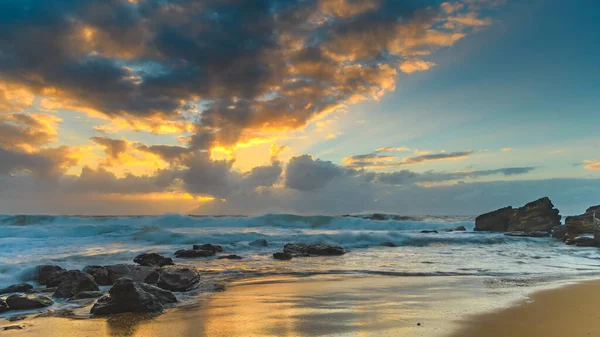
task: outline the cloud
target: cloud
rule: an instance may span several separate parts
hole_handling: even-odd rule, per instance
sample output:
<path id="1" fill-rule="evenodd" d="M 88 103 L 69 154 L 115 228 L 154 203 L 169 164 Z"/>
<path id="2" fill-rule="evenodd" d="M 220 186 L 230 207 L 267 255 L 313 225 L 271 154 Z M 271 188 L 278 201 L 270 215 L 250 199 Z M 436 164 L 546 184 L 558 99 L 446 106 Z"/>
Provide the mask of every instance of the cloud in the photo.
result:
<path id="1" fill-rule="evenodd" d="M 534 167 L 513 167 L 509 168 L 504 168 L 489 170 L 454 172 L 438 172 L 430 171 L 423 173 L 418 173 L 407 170 L 398 171 L 389 173 L 378 173 L 368 178 L 373 181 L 385 184 L 400 185 L 422 183 L 434 183 L 458 181 L 466 179 L 474 179 L 482 177 L 498 175 L 510 176 L 527 174 L 534 170 Z"/>
<path id="2" fill-rule="evenodd" d="M 513 149 L 508 147 L 506 148 L 502 148 L 501 151 L 505 152 L 509 152 L 513 150 Z"/>
<path id="3" fill-rule="evenodd" d="M 78 160 L 73 155 L 70 149 L 66 146 L 57 148 L 45 149 L 30 153 L 17 150 L 5 149 L 0 146 L 0 175 L 5 175 L 24 172 L 40 177 L 56 178 L 62 175 L 68 168 L 77 164 Z"/>
<path id="4" fill-rule="evenodd" d="M 343 174 L 344 173 L 343 169 L 328 161 L 314 160 L 309 154 L 297 157 L 292 157 L 285 171 L 285 187 L 297 190 L 306 191 L 316 190 L 325 186 L 334 178 Z"/>
<path id="5" fill-rule="evenodd" d="M 415 72 L 428 70 L 432 67 L 436 65 L 435 63 L 422 60 L 418 59 L 410 59 L 408 60 L 402 61 L 399 66 L 399 67 L 402 72 L 410 74 Z"/>
<path id="6" fill-rule="evenodd" d="M 596 160 L 585 160 L 583 164 L 585 169 L 592 170 L 600 170 L 600 161 Z"/>
<path id="7" fill-rule="evenodd" d="M 120 155 L 126 152 L 128 148 L 128 142 L 125 140 L 120 139 L 120 140 L 103 137 L 93 137 L 89 139 L 105 148 L 104 149 L 108 159 L 119 159 Z"/>
<path id="8" fill-rule="evenodd" d="M 382 152 L 403 151 L 411 151 L 409 148 L 405 147 L 383 147 L 375 150 L 375 152 Z"/>
<path id="9" fill-rule="evenodd" d="M 30 152 L 38 149 L 52 142 L 56 141 L 57 137 L 57 127 L 62 121 L 61 119 L 52 115 L 42 114 L 12 114 L 10 115 L 0 115 L 0 147 L 16 149 L 17 148 Z"/>
<path id="10" fill-rule="evenodd" d="M 390 148 L 383 148 L 373 153 L 367 154 L 350 156 L 343 159 L 344 164 L 349 167 L 374 168 L 396 167 L 401 166 L 417 164 L 433 161 L 446 160 L 457 160 L 465 158 L 475 152 L 473 151 L 464 151 L 448 153 L 428 154 L 421 154 L 417 156 L 404 158 L 399 161 L 395 161 L 397 157 L 389 155 L 383 155 L 377 154 L 383 152 L 389 152 Z M 414 153 L 428 153 L 426 152 L 420 152 L 416 149 Z M 404 148 L 400 148 L 398 149 L 405 150 Z"/>

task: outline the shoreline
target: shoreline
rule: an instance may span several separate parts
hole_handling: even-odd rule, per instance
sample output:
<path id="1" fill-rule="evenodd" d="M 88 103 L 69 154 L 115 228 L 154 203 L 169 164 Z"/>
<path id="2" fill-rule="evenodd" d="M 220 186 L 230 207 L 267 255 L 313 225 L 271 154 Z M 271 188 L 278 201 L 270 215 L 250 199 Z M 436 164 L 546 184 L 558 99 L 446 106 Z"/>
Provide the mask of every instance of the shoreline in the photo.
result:
<path id="1" fill-rule="evenodd" d="M 561 299 L 563 291 L 581 293 L 578 287 L 600 290 L 600 281 L 583 281 L 573 284 L 573 279 L 532 287 L 510 287 L 496 286 L 479 277 L 388 277 L 384 276 L 336 277 L 310 277 L 299 278 L 286 277 L 245 279 L 231 283 L 226 291 L 209 296 L 198 304 L 169 309 L 161 315 L 124 314 L 90 319 L 85 316 L 85 310 L 77 311 L 74 317 L 29 317 L 23 321 L 9 322 L 3 318 L 0 327 L 19 325 L 23 330 L 2 331 L 7 336 L 54 336 L 58 337 L 93 336 L 133 337 L 164 336 L 204 337 L 215 336 L 249 337 L 256 336 L 356 336 L 362 333 L 371 336 L 429 336 L 433 337 L 530 336 L 588 336 L 570 334 L 574 328 L 564 319 L 570 312 L 561 312 L 561 300 L 552 302 L 558 317 L 547 317 L 543 320 L 554 320 L 570 332 L 552 335 L 534 334 L 529 330 L 523 335 L 516 330 L 495 334 L 489 332 L 497 326 L 510 326 L 515 329 L 524 327 L 509 322 L 518 310 L 517 317 L 526 317 L 531 314 L 520 311 L 529 308 L 528 297 L 537 301 L 538 296 Z M 576 325 L 586 326 L 581 322 Z"/>

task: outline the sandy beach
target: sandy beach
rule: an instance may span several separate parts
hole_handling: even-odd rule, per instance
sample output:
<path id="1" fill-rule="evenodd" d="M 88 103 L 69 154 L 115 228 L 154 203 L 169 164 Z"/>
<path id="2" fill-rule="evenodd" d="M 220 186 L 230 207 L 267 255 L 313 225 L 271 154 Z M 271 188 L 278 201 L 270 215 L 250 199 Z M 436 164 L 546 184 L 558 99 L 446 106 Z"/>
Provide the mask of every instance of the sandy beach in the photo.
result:
<path id="1" fill-rule="evenodd" d="M 600 332 L 599 317 L 594 306 L 600 299 L 600 282 L 586 282 L 534 294 L 529 300 L 516 289 L 496 287 L 480 278 L 415 277 L 411 278 L 376 277 L 333 278 L 311 277 L 298 278 L 247 280 L 233 284 L 226 291 L 209 297 L 201 305 L 171 309 L 159 316 L 126 314 L 102 318 L 86 319 L 85 310 L 78 311 L 75 318 L 59 318 L 55 317 L 35 318 L 31 316 L 22 321 L 9 322 L 2 318 L 1 327 L 19 325 L 22 329 L 1 332 L 8 336 L 53 336 L 58 337 L 115 336 L 131 337 L 166 336 L 212 337 L 217 336 L 405 336 L 459 337 L 504 336 L 596 336 Z"/>

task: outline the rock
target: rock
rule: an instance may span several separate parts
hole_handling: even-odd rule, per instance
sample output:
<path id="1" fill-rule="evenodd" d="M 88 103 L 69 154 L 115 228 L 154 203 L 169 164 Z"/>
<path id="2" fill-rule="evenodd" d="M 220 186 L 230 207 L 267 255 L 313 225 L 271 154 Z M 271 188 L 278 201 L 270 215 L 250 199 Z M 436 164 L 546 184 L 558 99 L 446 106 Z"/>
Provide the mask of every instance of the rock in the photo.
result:
<path id="1" fill-rule="evenodd" d="M 376 221 L 383 221 L 388 220 L 388 218 L 385 214 L 375 213 L 367 217 L 364 218 L 366 219 Z"/>
<path id="2" fill-rule="evenodd" d="M 333 256 L 342 255 L 346 253 L 346 252 L 342 247 L 319 244 L 315 245 L 295 244 L 286 244 L 284 247 L 284 252 L 292 254 L 294 256 L 310 255 L 325 256 Z"/>
<path id="3" fill-rule="evenodd" d="M 568 231 L 568 227 L 567 226 L 559 225 L 560 226 L 555 226 L 552 230 L 552 234 L 551 234 L 553 238 L 562 239 L 564 239 Z"/>
<path id="4" fill-rule="evenodd" d="M 2 289 L 0 289 L 0 294 L 16 293 L 18 292 L 23 293 L 33 289 L 33 286 L 29 284 L 15 284 L 17 285 L 12 285 L 6 288 Z"/>
<path id="5" fill-rule="evenodd" d="M 594 247 L 598 245 L 596 241 L 595 241 L 593 237 L 580 236 L 575 238 L 574 237 L 573 241 L 576 246 L 583 247 Z"/>
<path id="6" fill-rule="evenodd" d="M 223 246 L 217 245 L 208 244 L 204 244 L 202 245 L 193 245 L 193 249 L 196 250 L 206 250 L 211 251 L 214 253 L 220 253 L 224 251 L 222 247 Z"/>
<path id="7" fill-rule="evenodd" d="M 526 232 L 520 231 L 517 231 L 513 232 L 507 232 L 503 234 L 507 236 L 520 237 L 548 237 L 549 233 L 548 232 L 540 231 Z"/>
<path id="8" fill-rule="evenodd" d="M 100 291 L 82 291 L 71 297 L 70 299 L 75 300 L 83 299 L 98 298 L 104 296 L 104 292 Z"/>
<path id="9" fill-rule="evenodd" d="M 109 274 L 108 269 L 104 266 L 86 266 L 83 270 L 83 272 L 85 272 L 91 275 L 94 279 L 97 284 L 101 286 L 111 285 L 114 283 L 113 282 L 109 276 Z"/>
<path id="10" fill-rule="evenodd" d="M 36 274 L 34 278 L 34 280 L 43 285 L 51 287 L 47 284 L 48 282 L 54 275 L 55 274 L 66 270 L 59 266 L 53 265 L 41 265 L 36 267 Z"/>
<path id="11" fill-rule="evenodd" d="M 70 309 L 63 309 L 59 310 L 49 310 L 40 314 L 36 315 L 35 318 L 42 317 L 74 317 L 75 315 L 74 311 Z"/>
<path id="12" fill-rule="evenodd" d="M 7 302 L 1 299 L 0 300 L 0 313 L 2 313 L 10 310 L 10 307 L 9 309 Z"/>
<path id="13" fill-rule="evenodd" d="M 436 230 L 421 230 L 420 233 L 440 233 Z"/>
<path id="14" fill-rule="evenodd" d="M 529 236 L 527 232 L 517 231 L 515 232 L 506 232 L 503 234 L 507 236 L 520 237 L 527 237 Z"/>
<path id="15" fill-rule="evenodd" d="M 45 296 L 36 296 L 20 294 L 13 294 L 6 298 L 6 303 L 11 310 L 24 310 L 41 308 L 49 306 L 53 304 L 53 301 L 49 298 Z"/>
<path id="16" fill-rule="evenodd" d="M 267 247 L 269 245 L 267 240 L 265 239 L 258 239 L 249 243 L 249 246 L 253 246 L 258 247 L 258 246 Z"/>
<path id="17" fill-rule="evenodd" d="M 388 247 L 397 247 L 397 245 L 395 243 L 391 242 L 385 242 L 381 243 L 381 246 Z"/>
<path id="18" fill-rule="evenodd" d="M 47 288 L 52 288 L 57 287 L 61 284 L 64 279 L 68 277 L 69 274 L 67 270 L 63 270 L 55 273 L 50 276 L 47 280 L 45 284 Z"/>
<path id="19" fill-rule="evenodd" d="M 95 283 L 94 279 L 91 275 L 78 270 L 70 270 L 63 275 L 62 281 L 59 285 L 57 290 L 54 292 L 53 297 L 60 298 L 69 298 L 83 291 L 98 291 L 99 289 L 98 285 Z"/>
<path id="20" fill-rule="evenodd" d="M 596 213 L 594 213 L 593 218 L 595 227 L 594 228 L 594 239 L 600 246 L 600 215 L 596 215 Z"/>
<path id="21" fill-rule="evenodd" d="M 109 291 L 110 296 L 103 297 L 98 300 L 91 309 L 90 313 L 96 315 L 104 315 L 128 312 L 143 313 L 162 313 L 163 307 L 159 299 L 151 293 L 144 290 L 140 283 L 135 282 L 129 278 L 119 278 Z"/>
<path id="22" fill-rule="evenodd" d="M 178 301 L 175 295 L 170 291 L 159 288 L 159 287 L 144 283 L 138 283 L 138 284 L 143 290 L 156 296 L 163 305 L 178 302 Z"/>
<path id="23" fill-rule="evenodd" d="M 541 231 L 550 232 L 554 226 L 560 225 L 561 218 L 557 209 L 556 210 L 549 198 L 545 197 L 531 202 L 520 208 L 516 209 L 509 207 L 504 208 L 478 216 L 476 219 L 475 231 L 512 232 L 520 231 L 527 232 Z"/>
<path id="24" fill-rule="evenodd" d="M 583 214 L 576 216 L 569 216 L 565 218 L 565 224 L 567 228 L 569 233 L 574 235 L 585 234 L 590 234 L 594 232 L 594 213 L 597 213 L 600 217 L 600 205 L 588 208 Z"/>
<path id="25" fill-rule="evenodd" d="M 215 252 L 211 250 L 201 250 L 191 249 L 193 250 L 186 249 L 182 249 L 184 250 L 179 250 L 175 252 L 175 257 L 180 258 L 191 258 L 206 257 L 210 257 L 215 255 Z"/>
<path id="26" fill-rule="evenodd" d="M 11 326 L 6 326 L 2 327 L 2 331 L 17 330 L 22 330 L 23 328 L 22 326 L 18 325 L 9 325 Z"/>
<path id="27" fill-rule="evenodd" d="M 157 253 L 151 252 L 147 253 L 141 254 L 134 258 L 134 262 L 140 265 L 153 267 L 152 266 L 160 267 L 168 265 L 173 265 L 173 259 L 165 257 Z"/>
<path id="28" fill-rule="evenodd" d="M 8 321 L 12 322 L 25 320 L 28 317 L 24 315 L 15 315 L 17 316 L 12 316 L 8 318 Z"/>
<path id="29" fill-rule="evenodd" d="M 161 288 L 172 291 L 186 291 L 192 289 L 199 283 L 200 275 L 197 270 L 189 267 L 181 266 L 166 266 L 161 269 L 157 283 L 157 285 Z"/>
<path id="30" fill-rule="evenodd" d="M 457 227 L 456 227 L 452 230 L 457 231 L 466 231 L 466 228 L 463 226 L 459 226 Z"/>
<path id="31" fill-rule="evenodd" d="M 155 283 L 158 278 L 158 268 L 154 267 L 142 266 L 130 264 L 117 264 L 115 265 L 104 266 L 107 270 L 110 280 L 110 284 L 114 284 L 117 279 L 124 277 L 130 278 L 135 282 L 151 283 Z"/>
<path id="32" fill-rule="evenodd" d="M 530 231 L 532 232 L 528 232 L 529 237 L 549 237 L 550 235 L 550 233 L 545 231 Z"/>
<path id="33" fill-rule="evenodd" d="M 244 259 L 240 256 L 236 255 L 226 255 L 224 256 L 219 256 L 218 259 L 224 259 L 235 260 L 239 260 Z"/>
<path id="34" fill-rule="evenodd" d="M 291 260 L 293 257 L 294 256 L 290 253 L 284 252 L 277 252 L 273 254 L 273 258 L 279 260 Z"/>

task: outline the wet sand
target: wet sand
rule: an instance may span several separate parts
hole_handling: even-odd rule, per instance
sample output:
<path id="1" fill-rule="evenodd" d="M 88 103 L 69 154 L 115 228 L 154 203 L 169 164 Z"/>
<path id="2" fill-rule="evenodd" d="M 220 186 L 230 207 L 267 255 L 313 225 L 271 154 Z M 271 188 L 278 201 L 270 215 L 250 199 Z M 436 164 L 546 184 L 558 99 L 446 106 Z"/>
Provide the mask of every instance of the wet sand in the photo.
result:
<path id="1" fill-rule="evenodd" d="M 593 307 L 600 297 L 600 283 L 586 283 L 534 295 L 534 304 L 523 303 L 513 308 L 501 310 L 523 298 L 518 289 L 497 287 L 481 278 L 457 277 L 357 277 L 331 278 L 312 277 L 308 278 L 248 280 L 234 284 L 224 292 L 210 297 L 197 306 L 171 309 L 159 316 L 130 314 L 90 319 L 84 318 L 86 311 L 80 310 L 81 318 L 28 318 L 24 321 L 12 322 L 0 319 L 0 326 L 20 325 L 24 329 L 0 332 L 7 336 L 54 336 L 58 337 L 115 336 L 147 337 L 158 336 L 212 337 L 217 336 L 239 337 L 276 336 L 393 336 L 463 337 L 530 336 L 579 336 L 598 335 L 600 330 L 585 330 L 587 334 L 573 334 L 574 329 L 599 326 L 600 313 Z M 471 316 L 479 312 L 496 312 L 492 314 Z M 558 326 L 554 328 L 540 328 L 546 324 Z"/>

